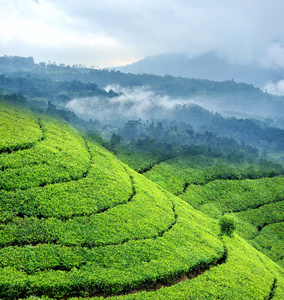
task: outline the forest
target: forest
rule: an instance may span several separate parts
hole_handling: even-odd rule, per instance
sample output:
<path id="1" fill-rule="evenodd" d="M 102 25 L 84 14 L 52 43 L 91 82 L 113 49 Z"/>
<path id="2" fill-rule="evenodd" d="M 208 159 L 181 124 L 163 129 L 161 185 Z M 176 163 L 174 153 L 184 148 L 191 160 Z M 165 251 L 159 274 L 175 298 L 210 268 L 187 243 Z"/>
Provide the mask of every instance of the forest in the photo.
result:
<path id="1" fill-rule="evenodd" d="M 217 82 L 168 76 L 141 75 L 125 74 L 121 72 L 50 63 L 35 64 L 33 58 L 13 57 L 0 57 L 0 299 L 257 299 L 284 299 L 284 130 L 281 124 L 282 97 L 267 94 L 250 85 L 231 81 Z M 193 96 L 206 95 L 206 101 L 227 98 L 230 105 L 238 100 L 250 99 L 247 106 L 257 106 L 266 113 L 240 117 L 240 111 L 234 111 L 229 117 L 192 101 Z M 264 111 L 270 100 L 272 110 Z"/>

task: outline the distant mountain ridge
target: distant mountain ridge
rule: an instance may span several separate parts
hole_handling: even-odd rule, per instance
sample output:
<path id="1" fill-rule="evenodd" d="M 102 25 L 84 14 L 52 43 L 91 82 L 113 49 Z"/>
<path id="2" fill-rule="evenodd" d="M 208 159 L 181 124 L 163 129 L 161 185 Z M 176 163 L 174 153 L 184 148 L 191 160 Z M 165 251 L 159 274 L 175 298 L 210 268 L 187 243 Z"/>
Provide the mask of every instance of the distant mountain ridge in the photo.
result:
<path id="1" fill-rule="evenodd" d="M 168 75 L 162 76 L 143 73 L 142 69 L 136 72 L 141 74 L 127 73 L 126 69 L 119 71 L 104 69 L 92 69 L 83 67 L 59 65 L 52 63 L 43 63 L 35 64 L 32 57 L 5 56 L 0 58 L 0 92 L 5 94 L 10 93 L 22 94 L 28 98 L 40 97 L 52 102 L 60 103 L 64 100 L 80 96 L 87 97 L 102 95 L 108 95 L 104 88 L 110 87 L 109 97 L 118 96 L 114 91 L 120 92 L 126 88 L 131 90 L 136 89 L 135 93 L 130 91 L 132 97 L 136 97 L 141 88 L 153 94 L 154 98 L 166 96 L 175 101 L 186 101 L 197 104 L 209 110 L 217 111 L 225 116 L 244 118 L 274 119 L 274 126 L 284 128 L 284 96 L 269 94 L 269 90 L 265 91 L 247 83 L 237 83 L 237 77 L 226 80 L 220 78 L 221 71 L 217 75 L 221 81 L 205 79 L 197 79 Z M 155 61 L 165 62 L 168 56 L 167 65 L 171 65 L 177 74 L 186 71 L 190 62 L 185 55 L 174 54 L 149 58 L 127 67 L 141 66 L 143 61 L 148 63 L 149 68 L 155 69 Z M 217 59 L 215 54 L 211 53 L 200 58 L 203 63 L 203 70 L 208 69 L 208 74 L 213 76 L 216 70 L 222 70 L 218 63 L 228 67 L 226 60 Z M 195 68 L 190 68 L 197 71 L 199 63 L 195 59 Z M 267 77 L 278 79 L 275 72 L 273 77 L 266 72 Z M 216 58 L 213 65 L 214 57 Z"/>
<path id="2" fill-rule="evenodd" d="M 132 64 L 116 68 L 114 69 L 124 72 L 139 74 L 145 73 L 159 75 L 168 75 L 185 77 L 190 78 L 207 79 L 216 81 L 231 80 L 248 83 L 263 88 L 268 82 L 278 82 L 284 78 L 283 70 L 279 69 L 266 68 L 254 63 L 243 65 L 231 63 L 226 59 L 219 56 L 214 52 L 209 52 L 189 59 L 187 55 L 175 53 L 150 56 Z"/>

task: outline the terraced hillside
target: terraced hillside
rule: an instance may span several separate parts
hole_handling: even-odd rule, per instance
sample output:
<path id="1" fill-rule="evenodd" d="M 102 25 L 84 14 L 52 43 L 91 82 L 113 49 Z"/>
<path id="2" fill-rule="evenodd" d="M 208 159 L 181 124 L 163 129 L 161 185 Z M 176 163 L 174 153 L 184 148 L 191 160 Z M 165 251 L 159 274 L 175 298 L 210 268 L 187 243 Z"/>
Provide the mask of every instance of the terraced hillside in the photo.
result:
<path id="1" fill-rule="evenodd" d="M 218 221 L 199 212 L 187 203 L 124 165 L 106 150 L 84 137 L 77 131 L 64 122 L 42 115 L 36 115 L 24 107 L 16 106 L 1 100 L 0 105 L 0 213 L 0 298 L 5 299 L 29 298 L 34 299 L 47 297 L 65 299 L 76 297 L 103 298 L 110 295 L 115 299 L 271 299 L 283 299 L 284 289 L 284 270 L 238 236 L 229 237 L 221 234 Z"/>
<path id="2" fill-rule="evenodd" d="M 195 208 L 214 218 L 218 219 L 222 214 L 231 214 L 235 219 L 237 223 L 237 232 L 254 246 L 275 261 L 284 268 L 284 177 L 282 176 L 267 178 L 264 176 L 274 176 L 272 172 L 256 167 L 241 165 L 225 165 L 216 159 L 212 159 L 201 156 L 189 156 L 171 159 L 155 166 L 154 168 L 145 174 L 146 177 L 159 184 L 186 201 Z"/>

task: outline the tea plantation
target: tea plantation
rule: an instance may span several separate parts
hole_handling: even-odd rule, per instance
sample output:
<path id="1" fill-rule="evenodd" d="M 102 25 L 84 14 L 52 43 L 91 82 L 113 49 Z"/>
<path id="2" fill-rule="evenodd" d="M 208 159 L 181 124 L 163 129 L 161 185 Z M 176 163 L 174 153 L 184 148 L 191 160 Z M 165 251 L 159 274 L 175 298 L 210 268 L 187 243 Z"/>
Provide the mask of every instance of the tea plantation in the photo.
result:
<path id="1" fill-rule="evenodd" d="M 284 177 L 276 174 L 271 174 L 269 170 L 265 169 L 261 166 L 251 166 L 243 164 L 236 165 L 230 164 L 225 165 L 220 159 L 212 159 L 200 156 L 194 157 L 180 157 L 169 160 L 157 165 L 145 174 L 146 177 L 159 184 L 189 203 L 195 208 L 203 212 L 213 218 L 217 219 L 224 214 L 229 214 L 234 217 L 237 224 L 237 232 L 251 244 L 275 261 L 284 268 Z"/>
<path id="2" fill-rule="evenodd" d="M 284 299 L 284 269 L 272 260 L 268 256 L 278 262 L 283 258 L 283 248 L 281 243 L 282 221 L 283 178 L 255 179 L 235 186 L 233 181 L 207 181 L 199 185 L 185 186 L 181 178 L 175 187 L 168 186 L 161 187 L 121 162 L 112 154 L 62 121 L 46 115 L 34 113 L 25 107 L 10 104 L 1 100 L 0 107 L 0 299 L 103 299 L 107 297 L 114 299 Z M 235 233 L 229 236 L 221 232 L 217 217 L 225 213 L 233 213 L 240 227 L 238 231 L 244 238 Z M 202 181 L 202 170 L 191 169 L 196 184 Z M 269 249 L 272 231 L 274 240 Z M 183 195 L 178 197 L 170 192 Z M 244 199 L 237 194 L 242 192 Z M 244 239 L 249 239 L 251 245 Z M 269 213 L 273 211 L 273 218 Z"/>

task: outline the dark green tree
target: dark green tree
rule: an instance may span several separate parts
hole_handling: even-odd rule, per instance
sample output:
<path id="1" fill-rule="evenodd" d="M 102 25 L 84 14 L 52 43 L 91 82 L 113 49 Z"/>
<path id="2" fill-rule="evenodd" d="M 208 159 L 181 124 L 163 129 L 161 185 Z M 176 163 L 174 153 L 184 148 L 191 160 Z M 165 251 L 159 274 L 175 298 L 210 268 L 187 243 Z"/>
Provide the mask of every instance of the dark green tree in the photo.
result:
<path id="1" fill-rule="evenodd" d="M 229 215 L 224 215 L 220 218 L 219 222 L 221 233 L 227 235 L 231 237 L 233 233 L 236 228 L 236 224 L 234 218 Z"/>

